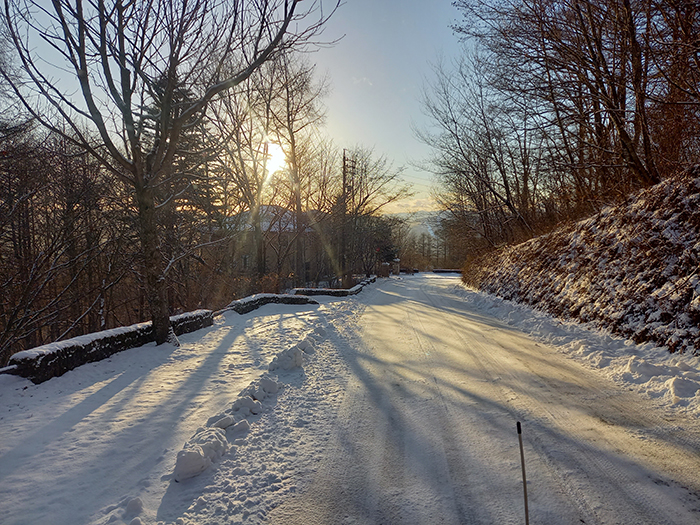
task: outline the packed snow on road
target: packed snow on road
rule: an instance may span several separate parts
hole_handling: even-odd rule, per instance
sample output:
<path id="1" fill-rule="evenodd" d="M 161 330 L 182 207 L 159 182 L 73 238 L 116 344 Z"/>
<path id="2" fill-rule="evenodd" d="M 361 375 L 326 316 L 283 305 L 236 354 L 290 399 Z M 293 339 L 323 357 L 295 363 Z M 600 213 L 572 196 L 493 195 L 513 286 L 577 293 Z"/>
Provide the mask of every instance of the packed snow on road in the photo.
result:
<path id="1" fill-rule="evenodd" d="M 318 298 L 320 305 L 267 305 L 243 316 L 230 311 L 218 317 L 214 326 L 180 337 L 181 347 L 148 345 L 128 350 L 37 385 L 15 376 L 0 375 L 0 514 L 3 524 L 164 524 L 193 525 L 249 523 L 319 524 L 433 523 L 524 524 L 523 485 L 516 422 L 522 422 L 530 524 L 700 524 L 700 365 L 698 357 L 671 354 L 651 345 L 638 345 L 580 325 L 564 323 L 531 309 L 463 288 L 457 276 L 431 274 L 381 280 L 350 298 Z"/>

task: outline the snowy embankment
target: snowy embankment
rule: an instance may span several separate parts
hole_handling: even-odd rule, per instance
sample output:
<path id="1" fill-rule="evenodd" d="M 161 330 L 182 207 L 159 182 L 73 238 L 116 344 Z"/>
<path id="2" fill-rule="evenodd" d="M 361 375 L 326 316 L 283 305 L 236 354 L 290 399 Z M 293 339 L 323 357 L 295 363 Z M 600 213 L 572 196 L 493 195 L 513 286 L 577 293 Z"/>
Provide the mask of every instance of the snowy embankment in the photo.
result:
<path id="1" fill-rule="evenodd" d="M 506 248 L 465 269 L 464 281 L 473 288 L 511 300 L 530 305 L 559 317 L 592 324 L 641 343 L 651 342 L 667 351 L 697 355 L 700 351 L 700 186 L 700 165 L 639 193 L 620 206 L 606 208 L 591 218 L 516 246 Z"/>
<path id="2" fill-rule="evenodd" d="M 593 217 L 549 234 L 503 250 L 475 263 L 465 270 L 463 279 L 468 286 L 492 296 L 470 295 L 470 301 L 490 303 L 497 296 L 513 302 L 506 310 L 493 313 L 506 319 L 516 319 L 515 324 L 533 335 L 546 334 L 545 340 L 605 371 L 608 376 L 667 404 L 698 412 L 700 408 L 700 376 L 697 365 L 700 343 L 700 166 L 639 193 L 620 206 L 606 208 Z M 600 329 L 620 337 L 603 336 L 593 343 L 581 340 L 569 332 L 538 328 L 543 322 L 540 312 L 545 312 L 561 320 L 575 332 L 577 323 L 583 323 L 593 330 Z M 517 303 L 536 308 L 519 308 Z"/>

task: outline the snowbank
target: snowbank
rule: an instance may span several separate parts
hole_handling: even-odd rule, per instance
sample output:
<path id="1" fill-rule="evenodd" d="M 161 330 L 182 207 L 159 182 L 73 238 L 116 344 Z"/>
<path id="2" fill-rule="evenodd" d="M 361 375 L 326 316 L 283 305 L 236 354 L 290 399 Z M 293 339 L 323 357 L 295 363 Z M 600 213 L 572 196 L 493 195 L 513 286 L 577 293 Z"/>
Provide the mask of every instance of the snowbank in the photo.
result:
<path id="1" fill-rule="evenodd" d="M 363 288 L 369 284 L 376 282 L 376 276 L 368 278 L 351 288 L 347 289 L 319 288 L 297 288 L 291 291 L 295 295 L 303 295 L 307 296 L 322 295 L 338 297 L 343 297 L 358 294 Z"/>
<path id="2" fill-rule="evenodd" d="M 294 294 L 271 294 L 264 293 L 253 295 L 242 299 L 231 302 L 224 310 L 232 310 L 240 314 L 248 313 L 266 304 L 290 304 L 294 305 L 305 304 L 318 304 L 317 301 L 305 296 Z"/>
<path id="3" fill-rule="evenodd" d="M 143 345 L 154 341 L 151 322 L 147 322 L 93 333 L 41 346 L 17 353 L 12 356 L 7 367 L 0 369 L 0 373 L 11 373 L 30 379 L 36 384 L 61 375 L 79 366 L 104 359 L 118 352 Z M 232 310 L 243 315 L 269 303 L 300 305 L 298 304 L 319 304 L 314 300 L 305 296 L 293 294 L 258 294 L 230 303 L 224 310 Z M 214 311 L 206 310 L 198 310 L 171 317 L 170 321 L 174 332 L 177 336 L 195 331 L 213 324 Z"/>
<path id="4" fill-rule="evenodd" d="M 199 474 L 205 470 L 227 452 L 228 448 L 228 444 L 225 431 L 217 427 L 212 427 L 208 428 L 200 428 L 194 436 L 186 443 L 184 448 L 177 455 L 176 464 L 174 474 L 174 480 L 179 481 L 193 477 Z"/>
<path id="5" fill-rule="evenodd" d="M 154 341 L 151 323 L 147 322 L 98 332 L 48 344 L 14 354 L 9 363 L 8 372 L 27 378 L 36 384 L 61 375 L 81 365 L 101 360 L 121 351 L 141 346 Z M 188 333 L 213 324 L 213 312 L 208 310 L 198 310 L 169 318 L 175 335 Z"/>
<path id="6" fill-rule="evenodd" d="M 40 383 L 63 374 L 81 365 L 101 360 L 121 351 L 141 346 L 154 341 L 150 322 L 102 331 L 48 344 L 17 353 L 12 356 L 8 365 L 0 369 L 0 374 L 7 373 L 18 375 L 29 379 L 35 383 Z M 221 313 L 229 309 L 243 315 L 270 303 L 295 305 L 306 304 L 319 304 L 313 299 L 300 293 L 300 288 L 291 294 L 258 294 L 231 302 Z M 179 336 L 212 325 L 215 313 L 209 310 L 198 310 L 171 317 L 170 321 L 175 335 Z M 349 290 L 341 290 L 339 295 L 351 295 L 359 293 L 363 286 L 375 281 L 377 277 L 366 280 Z M 314 295 L 322 295 L 318 291 L 312 289 Z M 329 296 L 335 294 L 322 293 Z"/>
<path id="7" fill-rule="evenodd" d="M 479 310 L 500 319 L 539 340 L 555 347 L 560 351 L 600 372 L 617 383 L 656 400 L 660 405 L 693 415 L 700 415 L 700 357 L 689 354 L 669 353 L 651 343 L 637 344 L 623 337 L 617 337 L 591 326 L 582 325 L 575 321 L 568 322 L 560 320 L 545 312 L 534 310 L 529 306 L 463 287 L 455 291 Z"/>
<path id="8" fill-rule="evenodd" d="M 241 392 L 228 410 L 210 417 L 206 427 L 199 428 L 192 438 L 186 442 L 183 448 L 177 455 L 173 478 L 177 482 L 197 476 L 206 470 L 229 451 L 234 452 L 236 447 L 229 444 L 229 439 L 235 444 L 236 440 L 250 430 L 251 418 L 259 414 L 265 409 L 267 400 L 274 398 L 283 386 L 278 375 L 273 377 L 270 372 L 286 372 L 301 368 L 304 363 L 304 356 L 313 354 L 315 344 L 326 337 L 326 331 L 321 327 L 317 327 L 314 331 L 298 343 L 276 355 L 268 366 L 269 372 L 253 382 Z"/>

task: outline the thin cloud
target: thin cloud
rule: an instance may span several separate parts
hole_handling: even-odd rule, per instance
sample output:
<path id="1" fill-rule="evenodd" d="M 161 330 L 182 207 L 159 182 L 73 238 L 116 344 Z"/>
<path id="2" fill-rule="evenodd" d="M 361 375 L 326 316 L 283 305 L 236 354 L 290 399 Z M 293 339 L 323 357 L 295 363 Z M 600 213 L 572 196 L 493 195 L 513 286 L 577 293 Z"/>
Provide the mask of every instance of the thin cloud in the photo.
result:
<path id="1" fill-rule="evenodd" d="M 365 77 L 360 78 L 354 77 L 353 78 L 353 84 L 356 85 L 363 84 L 372 87 L 373 85 L 372 81 L 369 78 Z"/>
<path id="2" fill-rule="evenodd" d="M 384 214 L 405 213 L 409 213 L 427 211 L 439 211 L 440 209 L 436 202 L 431 198 L 416 198 L 414 199 L 406 199 L 394 202 L 386 206 L 383 210 Z"/>

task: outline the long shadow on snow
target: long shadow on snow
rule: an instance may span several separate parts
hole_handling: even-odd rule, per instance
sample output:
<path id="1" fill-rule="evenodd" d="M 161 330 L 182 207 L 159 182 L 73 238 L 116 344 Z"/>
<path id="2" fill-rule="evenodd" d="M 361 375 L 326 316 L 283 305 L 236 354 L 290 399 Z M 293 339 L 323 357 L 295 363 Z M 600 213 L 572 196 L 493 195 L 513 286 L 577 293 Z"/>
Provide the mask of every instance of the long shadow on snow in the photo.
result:
<path id="1" fill-rule="evenodd" d="M 339 342 L 344 341 L 346 359 L 353 373 L 362 383 L 373 403 L 373 409 L 381 413 L 388 427 L 387 435 L 396 450 L 402 450 L 401 442 L 415 430 L 400 408 L 389 403 L 391 386 L 390 376 L 397 374 L 391 369 L 402 368 L 417 376 L 425 373 L 425 362 L 389 363 L 370 354 L 367 349 L 358 349 L 339 332 L 333 331 L 331 338 Z M 339 426 L 337 439 L 345 452 L 351 459 L 348 463 L 355 476 L 363 479 L 362 490 L 349 493 L 341 488 L 341 480 L 333 480 L 336 487 L 325 487 L 326 492 L 333 493 L 336 498 L 343 498 L 346 504 L 356 509 L 356 515 L 388 523 L 395 522 L 396 510 L 389 500 L 372 499 L 371 494 L 382 490 L 372 472 L 373 465 L 365 465 L 361 445 L 347 428 Z M 554 465 L 584 473 L 589 467 L 587 458 L 598 457 L 622 471 L 638 472 L 652 480 L 659 479 L 659 474 L 628 458 L 610 453 L 592 444 L 579 442 L 548 424 L 537 422 L 533 447 L 537 449 L 536 433 L 546 435 L 547 441 L 562 444 L 556 456 L 548 458 Z M 431 386 L 433 395 L 442 397 L 440 388 L 449 389 L 463 397 L 462 409 L 475 404 L 486 414 L 500 413 L 507 417 L 483 417 L 481 423 L 483 433 L 513 433 L 512 422 L 519 420 L 528 421 L 530 415 L 477 393 L 478 385 L 473 389 L 442 381 Z M 470 496 L 469 487 L 461 487 L 458 500 L 460 522 L 469 523 L 493 523 L 496 516 L 479 518 L 474 510 L 478 502 Z M 480 461 L 488 467 L 488 458 L 476 458 L 466 449 L 451 452 L 450 472 L 457 476 L 464 473 L 467 465 Z M 455 305 L 449 309 L 473 321 L 482 322 L 493 328 L 502 329 L 523 336 L 518 331 L 477 314 L 467 312 Z M 435 446 L 418 428 L 418 433 L 412 436 L 427 452 L 422 458 L 432 458 L 439 454 L 440 450 L 429 450 Z M 444 442 L 457 444 L 456 428 L 448 423 L 446 428 L 447 436 Z M 382 291 L 387 295 L 381 304 L 399 303 L 403 300 L 400 295 Z M 619 496 L 631 507 L 638 505 L 638 500 L 624 490 Z M 571 389 L 580 386 L 559 381 L 556 385 L 553 378 L 549 385 L 554 388 Z M 432 464 L 423 464 L 416 471 L 433 473 Z M 368 363 L 375 367 L 384 368 L 384 373 L 374 374 L 368 369 Z M 464 374 L 476 381 L 484 378 L 464 369 Z M 371 500 L 376 506 L 369 516 L 365 505 Z M 518 391 L 522 385 L 505 382 L 506 386 Z M 540 447 L 537 451 L 546 458 L 548 451 Z M 435 492 L 445 488 L 432 482 Z M 420 306 L 434 307 L 430 304 L 418 302 Z M 583 445 L 586 454 L 578 453 Z M 479 484 L 479 480 L 473 479 L 473 484 Z M 422 457 L 412 458 L 420 462 Z"/>
<path id="2" fill-rule="evenodd" d="M 45 446 L 58 440 L 67 430 L 71 429 L 102 407 L 105 401 L 110 399 L 133 384 L 143 381 L 149 372 L 163 365 L 176 349 L 171 346 L 158 348 L 148 345 L 145 349 L 141 348 L 128 350 L 124 352 L 144 351 L 159 352 L 159 358 L 149 366 L 137 369 L 129 366 L 125 361 L 121 368 L 117 369 L 113 360 L 89 364 L 82 366 L 110 367 L 109 375 L 114 377 L 110 382 L 36 431 L 30 436 L 24 439 L 22 444 L 0 456 L 0 480 L 4 479 L 17 469 L 23 467 L 29 457 L 41 454 Z M 65 397 L 76 394 L 90 385 L 71 383 L 72 376 L 71 371 L 61 377 L 53 378 L 43 384 L 38 385 L 33 388 L 42 388 L 52 382 L 60 381 L 66 385 L 62 392 Z M 36 448 L 36 437 L 45 436 L 42 442 L 43 448 Z"/>
<path id="3" fill-rule="evenodd" d="M 206 488 L 216 482 L 218 470 L 222 465 L 218 463 L 197 476 L 178 483 L 170 478 L 170 483 L 161 501 L 157 511 L 157 520 L 172 521 L 181 516 L 190 508 L 195 501 L 206 492 Z M 291 386 L 297 386 L 305 380 L 303 370 L 293 374 L 280 374 L 279 381 Z M 282 329 L 284 320 L 291 314 L 273 314 L 276 319 L 267 324 L 275 324 L 278 332 Z M 263 405 L 265 410 L 273 409 L 277 404 L 277 395 L 264 400 Z M 237 336 L 243 337 L 247 345 L 258 349 L 259 347 L 250 336 L 245 334 L 246 330 L 242 330 Z M 253 427 L 261 417 L 261 415 L 247 417 Z M 246 314 L 240 318 L 261 316 L 265 312 L 257 311 L 253 313 Z M 302 307 L 295 307 L 293 312 L 308 312 L 310 308 L 306 305 Z M 236 391 L 231 393 L 229 406 L 235 400 L 240 392 Z M 236 458 L 229 453 L 221 459 L 221 463 Z M 229 345 L 225 340 L 217 351 L 228 344 L 229 348 L 233 344 L 232 340 Z M 291 345 L 292 341 L 288 341 L 288 345 L 282 344 L 280 350 L 284 349 Z M 311 305 L 311 311 L 317 309 L 318 305 Z M 237 436 L 232 439 L 237 439 L 244 436 Z M 259 349 L 256 355 L 260 356 Z M 200 422 L 203 426 L 205 421 Z M 213 411 L 216 407 L 211 407 Z"/>

